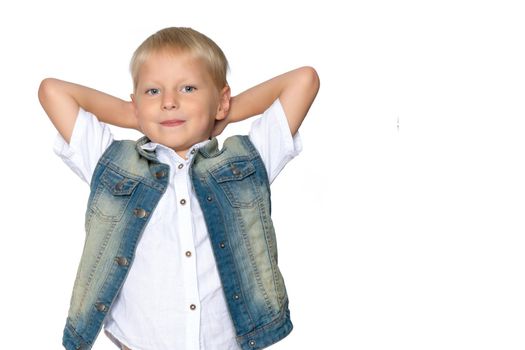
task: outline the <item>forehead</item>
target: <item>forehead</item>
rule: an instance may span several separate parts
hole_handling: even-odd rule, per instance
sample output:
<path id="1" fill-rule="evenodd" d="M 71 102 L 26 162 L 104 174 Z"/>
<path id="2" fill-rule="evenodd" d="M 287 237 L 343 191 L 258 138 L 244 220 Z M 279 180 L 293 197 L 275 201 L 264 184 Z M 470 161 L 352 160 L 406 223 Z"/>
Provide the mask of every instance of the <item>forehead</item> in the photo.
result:
<path id="1" fill-rule="evenodd" d="M 187 51 L 175 50 L 163 50 L 149 53 L 141 65 L 138 72 L 139 84 L 141 80 L 154 80 L 179 79 L 193 79 L 205 82 L 211 81 L 211 76 L 208 68 L 203 59 L 199 57 L 195 54 Z"/>

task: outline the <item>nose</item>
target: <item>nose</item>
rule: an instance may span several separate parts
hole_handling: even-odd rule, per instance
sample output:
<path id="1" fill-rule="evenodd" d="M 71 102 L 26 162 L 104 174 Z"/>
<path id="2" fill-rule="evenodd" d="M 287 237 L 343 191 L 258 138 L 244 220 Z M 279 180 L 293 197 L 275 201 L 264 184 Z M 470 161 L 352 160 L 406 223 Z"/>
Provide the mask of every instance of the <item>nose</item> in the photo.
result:
<path id="1" fill-rule="evenodd" d="M 168 94 L 167 93 L 163 100 L 162 107 L 163 110 L 171 110 L 177 108 L 177 104 L 174 97 Z"/>

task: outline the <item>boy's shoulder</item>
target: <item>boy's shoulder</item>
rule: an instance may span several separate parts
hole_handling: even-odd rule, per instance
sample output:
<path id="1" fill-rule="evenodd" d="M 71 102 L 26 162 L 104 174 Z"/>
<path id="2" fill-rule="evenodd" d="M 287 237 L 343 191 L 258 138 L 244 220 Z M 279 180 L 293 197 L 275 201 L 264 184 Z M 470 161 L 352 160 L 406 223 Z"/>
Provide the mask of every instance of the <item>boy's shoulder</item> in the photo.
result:
<path id="1" fill-rule="evenodd" d="M 225 139 L 220 149 L 217 138 L 214 138 L 199 150 L 199 156 L 193 164 L 193 168 L 197 174 L 210 174 L 220 183 L 226 181 L 237 180 L 241 180 L 245 177 L 255 172 L 259 169 L 259 173 L 266 175 L 264 164 L 257 150 L 251 141 L 248 135 L 233 135 Z"/>
<path id="2" fill-rule="evenodd" d="M 141 146 L 150 141 L 144 136 L 137 140 L 124 139 L 122 140 L 113 140 L 100 158 L 97 167 L 103 167 L 99 171 L 94 173 L 100 173 L 103 169 L 108 167 L 122 176 L 140 181 L 144 181 L 148 184 L 154 187 L 163 186 L 151 178 L 151 173 L 155 174 L 159 174 L 167 172 L 167 165 L 163 164 L 159 162 L 154 151 L 142 148 Z M 152 166 L 150 163 L 156 163 Z"/>
<path id="3" fill-rule="evenodd" d="M 234 135 L 227 137 L 219 146 L 219 141 L 216 137 L 212 139 L 202 147 L 199 149 L 199 153 L 205 158 L 233 159 L 238 158 L 248 158 L 252 159 L 259 156 L 259 153 L 248 135 Z"/>

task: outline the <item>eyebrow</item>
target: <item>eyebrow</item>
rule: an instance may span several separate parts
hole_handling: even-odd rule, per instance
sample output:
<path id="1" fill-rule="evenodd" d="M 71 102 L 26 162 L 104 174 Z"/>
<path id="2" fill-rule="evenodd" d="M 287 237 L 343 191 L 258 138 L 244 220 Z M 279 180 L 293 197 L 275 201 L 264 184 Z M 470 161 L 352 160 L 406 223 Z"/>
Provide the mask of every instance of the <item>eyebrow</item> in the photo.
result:
<path id="1" fill-rule="evenodd" d="M 186 77 L 182 78 L 178 78 L 174 80 L 178 81 L 177 84 L 185 83 L 189 83 L 193 84 L 197 83 L 201 84 L 205 82 L 205 79 L 204 79 L 200 77 Z M 139 79 L 138 85 L 143 84 L 141 85 L 147 84 L 152 85 L 150 84 L 157 85 L 162 85 L 162 83 L 161 82 L 154 79 L 147 80 L 143 79 Z"/>

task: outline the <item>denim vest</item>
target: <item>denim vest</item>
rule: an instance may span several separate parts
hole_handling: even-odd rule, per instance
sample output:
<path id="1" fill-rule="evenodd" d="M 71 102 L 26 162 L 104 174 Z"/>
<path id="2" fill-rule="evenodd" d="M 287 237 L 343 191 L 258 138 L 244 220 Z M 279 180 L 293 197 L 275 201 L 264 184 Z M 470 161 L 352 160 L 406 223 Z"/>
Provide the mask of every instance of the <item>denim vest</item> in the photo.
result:
<path id="1" fill-rule="evenodd" d="M 285 286 L 277 264 L 276 238 L 271 218 L 270 188 L 266 171 L 262 159 L 247 136 L 234 136 L 226 139 L 220 151 L 216 138 L 200 148 L 192 161 L 190 177 L 204 216 L 228 307 L 236 332 L 238 342 L 243 350 L 262 349 L 284 338 L 292 329 Z M 141 146 L 151 141 L 145 136 L 136 141 L 128 140 L 114 141 L 101 157 L 94 171 L 85 219 L 86 239 L 75 282 L 63 338 L 63 346 L 69 350 L 90 349 L 101 330 L 103 322 L 122 286 L 133 260 L 138 241 L 159 201 L 166 190 L 169 179 L 169 166 L 159 162 L 154 151 L 143 150 Z"/>

